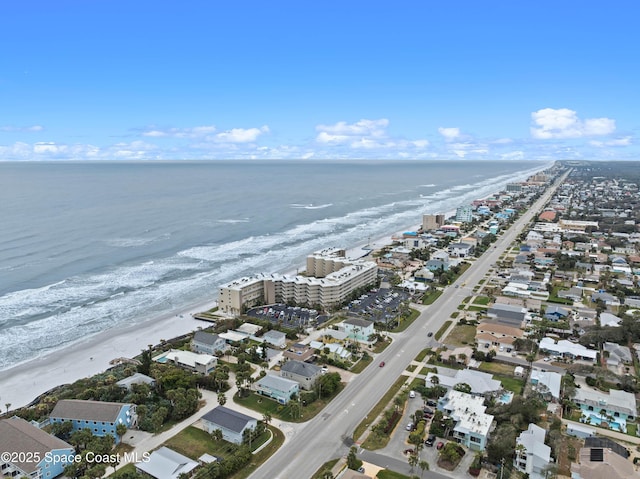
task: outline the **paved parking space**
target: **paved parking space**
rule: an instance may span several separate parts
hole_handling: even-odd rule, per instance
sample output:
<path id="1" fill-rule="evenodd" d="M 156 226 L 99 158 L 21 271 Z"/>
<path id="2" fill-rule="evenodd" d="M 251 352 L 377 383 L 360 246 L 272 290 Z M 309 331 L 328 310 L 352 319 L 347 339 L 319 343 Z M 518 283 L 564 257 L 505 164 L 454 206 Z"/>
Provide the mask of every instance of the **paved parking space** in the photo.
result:
<path id="1" fill-rule="evenodd" d="M 314 309 L 296 306 L 295 307 L 280 303 L 278 304 L 264 306 L 253 308 L 246 313 L 248 316 L 268 320 L 274 323 L 281 323 L 283 326 L 295 329 L 300 327 L 305 328 L 311 326 L 318 326 L 325 322 L 329 317 L 325 315 L 321 315 Z"/>
<path id="2" fill-rule="evenodd" d="M 381 287 L 380 289 L 372 289 L 369 293 L 361 295 L 360 297 L 350 303 L 346 308 L 349 312 L 363 318 L 374 321 L 385 322 L 392 321 L 399 315 L 401 303 L 410 299 L 410 294 L 404 291 L 398 289 Z"/>

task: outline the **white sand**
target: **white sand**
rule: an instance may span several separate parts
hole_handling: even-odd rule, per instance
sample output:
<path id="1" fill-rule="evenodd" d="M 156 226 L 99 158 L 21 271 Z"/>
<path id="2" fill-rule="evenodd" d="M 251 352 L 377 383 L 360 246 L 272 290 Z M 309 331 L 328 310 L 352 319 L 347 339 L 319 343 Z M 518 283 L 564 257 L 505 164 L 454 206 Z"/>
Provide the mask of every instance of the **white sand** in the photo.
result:
<path id="1" fill-rule="evenodd" d="M 0 400 L 2 404 L 10 403 L 12 409 L 26 405 L 43 393 L 58 385 L 70 383 L 84 377 L 88 377 L 112 367 L 109 362 L 114 359 L 123 357 L 131 358 L 137 355 L 149 345 L 159 344 L 162 339 L 167 340 L 207 326 L 208 322 L 193 319 L 191 314 L 211 309 L 215 304 L 210 301 L 184 311 L 116 330 L 106 331 L 86 340 L 0 372 Z"/>

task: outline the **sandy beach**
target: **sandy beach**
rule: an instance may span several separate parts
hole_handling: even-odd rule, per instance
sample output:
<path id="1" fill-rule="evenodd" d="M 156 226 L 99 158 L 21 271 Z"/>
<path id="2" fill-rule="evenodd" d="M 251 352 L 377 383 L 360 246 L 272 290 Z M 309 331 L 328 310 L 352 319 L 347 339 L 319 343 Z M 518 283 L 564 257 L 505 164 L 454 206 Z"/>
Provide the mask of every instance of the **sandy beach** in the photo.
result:
<path id="1" fill-rule="evenodd" d="M 105 331 L 82 342 L 77 343 L 0 372 L 0 400 L 2 404 L 11 403 L 10 410 L 27 405 L 38 396 L 59 385 L 66 384 L 104 371 L 111 367 L 110 361 L 122 357 L 130 358 L 137 355 L 149 345 L 159 344 L 163 340 L 170 339 L 209 326 L 208 322 L 193 319 L 192 314 L 210 309 L 215 306 L 215 301 L 211 300 L 190 307 L 186 310 L 164 315 L 158 318 L 114 330 Z M 397 232 L 352 247 L 347 250 L 347 257 L 358 258 L 392 243 L 392 236 L 401 235 L 403 231 L 411 231 L 420 227 L 414 225 Z M 295 274 L 295 271 L 288 271 L 284 274 Z"/>
<path id="2" fill-rule="evenodd" d="M 0 401 L 4 404 L 11 403 L 11 410 L 28 404 L 41 394 L 58 385 L 71 383 L 81 378 L 88 377 L 108 369 L 110 360 L 122 357 L 134 357 L 150 344 L 156 345 L 163 339 L 167 340 L 208 326 L 207 322 L 193 319 L 190 314 L 210 309 L 216 304 L 212 301 L 191 307 L 187 310 L 126 327 L 103 332 L 86 340 L 0 372 Z"/>

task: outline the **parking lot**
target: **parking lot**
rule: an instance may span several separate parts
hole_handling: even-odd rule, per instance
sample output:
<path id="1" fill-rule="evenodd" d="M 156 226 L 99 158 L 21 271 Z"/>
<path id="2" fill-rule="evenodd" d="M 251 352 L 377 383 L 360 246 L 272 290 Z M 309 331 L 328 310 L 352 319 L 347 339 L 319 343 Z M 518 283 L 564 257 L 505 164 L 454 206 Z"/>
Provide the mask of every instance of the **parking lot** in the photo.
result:
<path id="1" fill-rule="evenodd" d="M 280 303 L 278 304 L 270 305 L 253 308 L 246 313 L 248 316 L 255 317 L 259 319 L 266 319 L 275 323 L 279 323 L 288 328 L 296 329 L 300 327 L 304 328 L 312 326 L 318 326 L 325 322 L 329 317 L 325 315 L 319 315 L 317 310 L 295 306 L 295 307 Z"/>
<path id="2" fill-rule="evenodd" d="M 411 296 L 407 292 L 390 288 L 382 288 L 378 289 L 373 289 L 368 293 L 362 295 L 353 301 L 345 308 L 351 313 L 368 320 L 387 323 L 392 321 L 397 318 L 400 313 L 400 304 L 404 301 L 409 300 Z"/>

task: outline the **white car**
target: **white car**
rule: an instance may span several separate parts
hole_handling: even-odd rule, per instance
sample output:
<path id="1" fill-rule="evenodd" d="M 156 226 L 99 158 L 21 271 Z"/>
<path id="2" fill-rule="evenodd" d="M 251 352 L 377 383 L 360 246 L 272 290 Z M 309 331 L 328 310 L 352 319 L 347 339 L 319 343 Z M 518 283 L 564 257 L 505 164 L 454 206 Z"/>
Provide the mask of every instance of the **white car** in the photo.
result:
<path id="1" fill-rule="evenodd" d="M 416 395 L 415 391 L 411 390 L 409 393 L 409 398 L 415 398 L 416 396 Z"/>

